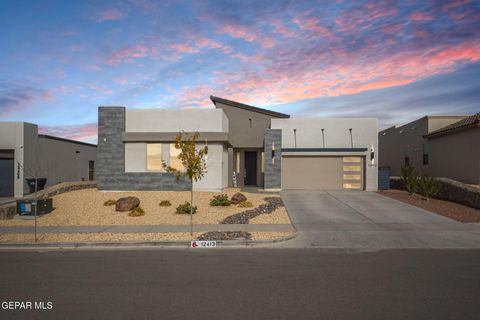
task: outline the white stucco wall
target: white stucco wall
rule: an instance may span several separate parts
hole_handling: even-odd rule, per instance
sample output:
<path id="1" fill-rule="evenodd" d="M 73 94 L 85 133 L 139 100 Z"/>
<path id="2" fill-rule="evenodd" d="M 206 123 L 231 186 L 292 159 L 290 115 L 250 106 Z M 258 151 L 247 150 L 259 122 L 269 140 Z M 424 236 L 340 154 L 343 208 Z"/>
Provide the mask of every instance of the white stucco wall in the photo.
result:
<path id="1" fill-rule="evenodd" d="M 378 120 L 375 118 L 311 118 L 305 119 L 298 118 L 294 119 L 272 119 L 271 124 L 271 129 L 282 129 L 282 148 L 352 148 L 352 142 L 349 129 L 352 128 L 353 148 L 368 148 L 367 152 L 357 153 L 365 156 L 366 168 L 366 190 L 377 190 L 378 186 L 378 168 L 377 164 L 378 154 Z M 375 152 L 375 160 L 374 165 L 371 164 L 370 157 L 370 152 L 372 148 Z M 321 152 L 314 155 L 335 155 L 335 153 L 328 153 Z M 324 144 L 322 137 L 322 129 L 324 129 Z M 296 145 L 295 138 L 294 129 L 296 129 Z"/>
<path id="2" fill-rule="evenodd" d="M 182 131 L 189 132 L 228 132 L 228 120 L 222 109 L 187 110 L 176 110 L 154 109 L 126 109 L 126 132 L 178 132 Z"/>

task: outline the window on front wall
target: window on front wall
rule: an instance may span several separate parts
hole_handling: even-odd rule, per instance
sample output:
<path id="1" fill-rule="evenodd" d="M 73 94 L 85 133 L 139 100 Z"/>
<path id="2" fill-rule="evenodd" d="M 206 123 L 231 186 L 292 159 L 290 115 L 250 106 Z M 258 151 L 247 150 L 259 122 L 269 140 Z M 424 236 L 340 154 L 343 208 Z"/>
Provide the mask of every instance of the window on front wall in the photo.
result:
<path id="1" fill-rule="evenodd" d="M 265 160 L 264 157 L 264 153 L 262 150 L 261 155 L 261 173 L 264 173 L 264 164 Z"/>
<path id="2" fill-rule="evenodd" d="M 162 163 L 162 144 L 154 143 L 151 144 L 147 144 L 147 171 L 161 171 L 163 166 Z"/>
<path id="3" fill-rule="evenodd" d="M 426 144 L 423 144 L 423 165 L 428 165 L 429 163 L 429 155 L 428 144 L 424 143 Z"/>
<path id="4" fill-rule="evenodd" d="M 236 152 L 236 172 L 239 173 L 240 173 L 240 152 Z"/>
<path id="5" fill-rule="evenodd" d="M 175 144 L 170 144 L 169 153 L 169 166 L 178 170 L 183 171 L 184 171 L 184 167 L 180 159 L 178 159 L 178 155 L 179 155 L 181 150 L 175 148 Z"/>

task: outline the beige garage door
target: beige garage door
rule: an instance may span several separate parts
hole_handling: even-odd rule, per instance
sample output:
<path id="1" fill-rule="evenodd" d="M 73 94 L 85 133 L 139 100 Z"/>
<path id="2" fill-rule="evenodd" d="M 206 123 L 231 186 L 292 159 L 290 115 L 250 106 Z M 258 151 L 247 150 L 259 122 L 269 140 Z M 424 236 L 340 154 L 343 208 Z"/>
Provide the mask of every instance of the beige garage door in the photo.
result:
<path id="1" fill-rule="evenodd" d="M 320 189 L 331 190 L 352 189 L 363 190 L 363 170 L 364 164 L 363 157 L 357 157 L 353 156 L 343 157 L 309 156 L 284 156 L 282 159 L 282 189 Z"/>

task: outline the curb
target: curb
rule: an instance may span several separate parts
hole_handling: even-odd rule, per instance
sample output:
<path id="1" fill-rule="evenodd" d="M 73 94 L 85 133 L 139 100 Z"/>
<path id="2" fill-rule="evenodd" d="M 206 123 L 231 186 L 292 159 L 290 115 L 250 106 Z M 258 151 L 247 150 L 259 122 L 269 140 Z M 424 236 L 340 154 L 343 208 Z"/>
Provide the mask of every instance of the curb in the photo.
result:
<path id="1" fill-rule="evenodd" d="M 61 249 L 106 249 L 151 248 L 179 248 L 190 249 L 190 245 L 191 241 L 127 241 L 123 242 L 89 242 L 67 243 L 44 243 L 36 244 L 14 243 L 0 243 L 0 250 L 17 250 L 15 249 L 26 250 L 53 249 L 63 250 Z M 232 247 L 230 248 L 241 247 L 253 247 L 263 245 L 279 243 L 285 242 L 295 238 L 298 235 L 296 231 L 288 236 L 281 238 L 270 240 L 217 240 L 217 248 Z"/>

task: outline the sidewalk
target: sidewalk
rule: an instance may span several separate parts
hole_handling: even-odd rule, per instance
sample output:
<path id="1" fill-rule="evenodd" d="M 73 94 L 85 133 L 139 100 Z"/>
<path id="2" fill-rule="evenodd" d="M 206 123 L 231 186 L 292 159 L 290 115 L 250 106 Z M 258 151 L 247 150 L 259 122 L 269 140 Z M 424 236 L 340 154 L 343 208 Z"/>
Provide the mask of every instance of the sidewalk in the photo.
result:
<path id="1" fill-rule="evenodd" d="M 37 232 L 40 233 L 125 233 L 165 233 L 190 232 L 190 225 L 117 225 L 115 226 L 49 226 L 37 227 Z M 294 232 L 295 230 L 292 225 L 288 224 L 216 224 L 212 225 L 206 224 L 200 225 L 193 225 L 193 232 L 228 231 L 264 232 Z M 19 227 L 0 227 L 0 233 L 7 234 L 22 234 L 35 232 L 33 226 L 26 227 L 22 226 Z"/>

